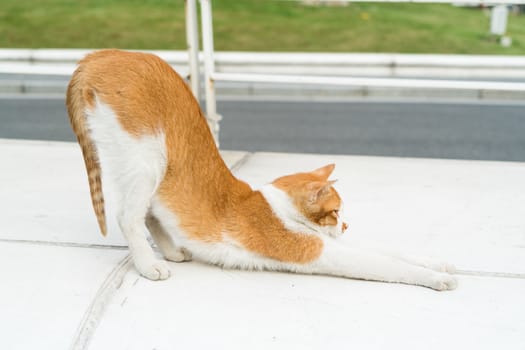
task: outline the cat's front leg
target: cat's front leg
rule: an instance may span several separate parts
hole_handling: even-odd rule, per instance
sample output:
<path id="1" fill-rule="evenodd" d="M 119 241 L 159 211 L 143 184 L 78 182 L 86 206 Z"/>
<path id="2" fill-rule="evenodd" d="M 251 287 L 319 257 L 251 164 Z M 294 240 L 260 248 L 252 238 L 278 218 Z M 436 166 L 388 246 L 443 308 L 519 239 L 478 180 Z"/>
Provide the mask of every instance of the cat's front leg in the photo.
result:
<path id="1" fill-rule="evenodd" d="M 451 274 L 456 273 L 456 268 L 453 264 L 437 259 L 429 257 L 415 255 L 402 253 L 398 251 L 382 247 L 380 248 L 376 248 L 377 253 L 384 254 L 411 264 L 423 267 L 434 270 L 440 272 L 445 272 Z M 365 251 L 368 248 L 364 247 Z M 355 248 L 355 242 L 353 246 Z"/>
<path id="2" fill-rule="evenodd" d="M 119 201 L 120 206 L 118 214 L 118 222 L 122 232 L 126 238 L 135 266 L 141 275 L 151 280 L 163 280 L 169 278 L 171 273 L 165 261 L 156 258 L 153 250 L 144 234 L 146 227 L 145 220 L 150 202 L 151 194 L 154 190 L 155 181 L 148 181 L 148 174 L 133 171 L 129 171 L 126 176 L 120 177 L 121 201 Z"/>
<path id="3" fill-rule="evenodd" d="M 447 273 L 438 272 L 431 269 L 415 265 L 394 257 L 374 252 L 369 250 L 357 249 L 345 246 L 333 239 L 329 238 L 324 240 L 323 250 L 320 257 L 315 261 L 305 267 L 305 272 L 368 280 L 388 282 L 394 282 L 428 287 L 437 290 L 451 290 L 456 288 L 457 283 L 455 278 L 451 275 Z"/>
<path id="4" fill-rule="evenodd" d="M 451 274 L 456 273 L 456 267 L 452 264 L 439 260 L 433 258 L 418 256 L 402 254 L 398 252 L 384 252 L 386 254 L 411 264 L 420 266 L 440 272 L 445 272 Z"/>

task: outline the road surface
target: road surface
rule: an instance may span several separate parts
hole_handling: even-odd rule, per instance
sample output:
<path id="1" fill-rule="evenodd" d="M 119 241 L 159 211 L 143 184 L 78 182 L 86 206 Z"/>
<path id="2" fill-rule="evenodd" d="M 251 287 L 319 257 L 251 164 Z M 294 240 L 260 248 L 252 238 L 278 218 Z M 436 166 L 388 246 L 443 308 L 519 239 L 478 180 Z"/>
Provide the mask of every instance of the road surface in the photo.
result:
<path id="1" fill-rule="evenodd" d="M 525 161 L 525 104 L 516 103 L 458 102 L 371 101 L 367 100 L 313 102 L 309 101 L 269 101 L 241 98 L 218 101 L 218 111 L 225 117 L 221 123 L 221 149 L 256 151 L 270 151 L 335 154 L 351 154 L 414 157 L 516 161 Z M 69 126 L 63 98 L 12 97 L 7 95 L 0 98 L 0 137 L 13 138 L 74 141 L 74 137 Z"/>

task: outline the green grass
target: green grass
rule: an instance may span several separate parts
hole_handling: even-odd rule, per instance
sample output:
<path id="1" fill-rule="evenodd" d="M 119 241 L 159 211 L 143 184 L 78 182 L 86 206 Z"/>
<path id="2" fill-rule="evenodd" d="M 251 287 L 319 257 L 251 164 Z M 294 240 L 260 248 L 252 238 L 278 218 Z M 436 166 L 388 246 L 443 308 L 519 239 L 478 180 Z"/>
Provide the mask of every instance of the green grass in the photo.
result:
<path id="1" fill-rule="evenodd" d="M 308 7 L 296 2 L 267 0 L 213 0 L 214 11 L 215 45 L 217 50 L 255 51 L 356 52 L 447 53 L 474 54 L 525 54 L 525 16 L 510 15 L 508 33 L 513 39 L 512 47 L 504 48 L 488 35 L 489 18 L 487 13 L 479 9 L 459 8 L 450 5 L 355 3 L 345 7 Z M 110 47 L 136 49 L 185 49 L 184 14 L 184 1 L 176 0 L 0 0 L 0 47 L 23 48 L 97 48 Z"/>

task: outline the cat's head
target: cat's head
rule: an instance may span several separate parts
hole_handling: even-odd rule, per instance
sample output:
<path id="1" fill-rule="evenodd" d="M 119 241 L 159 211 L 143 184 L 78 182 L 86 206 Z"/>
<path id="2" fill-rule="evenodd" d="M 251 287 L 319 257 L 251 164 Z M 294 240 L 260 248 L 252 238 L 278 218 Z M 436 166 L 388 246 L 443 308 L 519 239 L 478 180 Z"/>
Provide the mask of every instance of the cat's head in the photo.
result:
<path id="1" fill-rule="evenodd" d="M 335 164 L 331 164 L 310 172 L 293 174 L 278 178 L 271 183 L 273 187 L 286 195 L 288 201 L 281 201 L 281 205 L 286 206 L 293 206 L 293 208 L 281 208 L 285 221 L 301 224 L 316 232 L 335 237 L 344 233 L 348 226 L 343 220 L 342 201 L 338 193 L 332 186 L 336 181 L 328 179 L 335 168 Z"/>

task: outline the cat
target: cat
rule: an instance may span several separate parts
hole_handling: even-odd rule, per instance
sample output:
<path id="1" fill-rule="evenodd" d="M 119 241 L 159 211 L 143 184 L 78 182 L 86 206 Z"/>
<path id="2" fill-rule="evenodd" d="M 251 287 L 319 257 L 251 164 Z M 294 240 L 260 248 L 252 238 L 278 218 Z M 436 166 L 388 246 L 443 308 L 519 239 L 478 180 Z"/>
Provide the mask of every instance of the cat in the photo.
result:
<path id="1" fill-rule="evenodd" d="M 140 274 L 151 280 L 165 280 L 171 275 L 167 261 L 182 262 L 194 259 L 228 268 L 283 271 L 418 285 L 438 290 L 450 290 L 456 288 L 453 265 L 426 259 L 388 255 L 343 245 L 337 238 L 345 232 L 347 225 L 342 219 L 342 201 L 329 178 L 336 165 L 331 164 L 312 171 L 283 176 L 256 191 L 233 175 L 221 157 L 202 111 L 185 82 L 166 62 L 153 54 L 113 50 L 102 50 L 90 54 L 80 61 L 68 85 L 66 103 L 71 124 L 81 147 L 86 166 L 93 205 L 101 232 L 105 236 L 107 231 L 101 182 L 101 170 L 113 181 L 118 201 L 117 217 L 120 229 L 127 240 L 134 265 Z M 157 258 L 145 235 L 147 228 L 165 260 Z"/>

